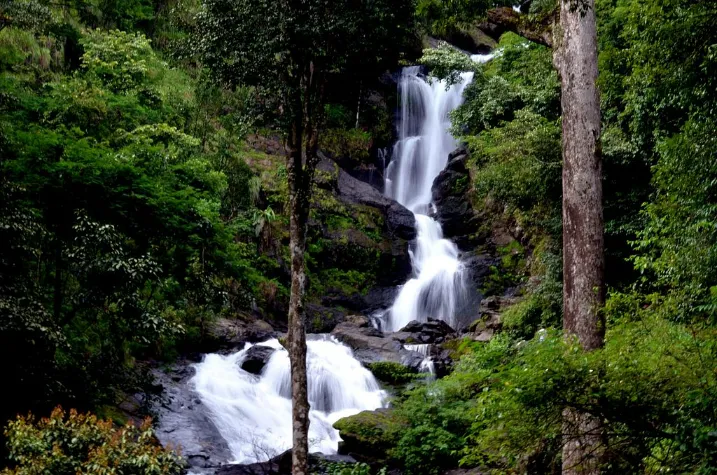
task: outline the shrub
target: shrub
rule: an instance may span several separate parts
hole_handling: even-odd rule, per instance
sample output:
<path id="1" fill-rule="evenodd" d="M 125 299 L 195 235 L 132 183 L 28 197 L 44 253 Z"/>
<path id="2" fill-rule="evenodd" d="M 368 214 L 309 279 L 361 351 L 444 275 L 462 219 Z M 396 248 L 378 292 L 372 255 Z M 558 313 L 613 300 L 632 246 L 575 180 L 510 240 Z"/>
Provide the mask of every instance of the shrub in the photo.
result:
<path id="1" fill-rule="evenodd" d="M 356 165 L 366 161 L 370 158 L 370 150 L 373 143 L 371 134 L 359 129 L 328 129 L 323 132 L 320 138 L 320 145 L 321 149 L 340 160 L 347 160 L 351 165 Z"/>
<path id="2" fill-rule="evenodd" d="M 121 428 L 115 428 L 112 422 L 100 420 L 92 414 L 79 414 L 73 409 L 68 414 L 58 407 L 46 418 L 36 421 L 33 416 L 19 417 L 8 425 L 5 434 L 8 439 L 9 459 L 16 466 L 3 470 L 2 475 L 48 474 L 57 475 L 75 475 L 79 473 L 137 475 L 170 475 L 183 473 L 183 462 L 178 454 L 169 449 L 162 448 L 156 441 L 149 418 L 139 427 L 129 424 Z"/>

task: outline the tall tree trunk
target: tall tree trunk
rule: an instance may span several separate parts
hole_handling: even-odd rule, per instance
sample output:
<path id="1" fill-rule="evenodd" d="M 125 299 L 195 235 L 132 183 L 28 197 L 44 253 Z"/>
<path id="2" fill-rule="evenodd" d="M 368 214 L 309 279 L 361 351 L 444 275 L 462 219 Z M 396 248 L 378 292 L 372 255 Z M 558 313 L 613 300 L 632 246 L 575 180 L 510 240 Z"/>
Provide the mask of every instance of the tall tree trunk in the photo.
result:
<path id="1" fill-rule="evenodd" d="M 304 215 L 304 173 L 302 159 L 302 121 L 294 122 L 289 140 L 288 162 L 289 160 L 290 225 L 291 283 L 288 322 L 288 347 L 291 369 L 292 417 L 293 444 L 292 457 L 292 474 L 297 475 L 308 475 L 308 444 L 309 408 L 307 384 L 306 355 L 307 349 L 305 332 L 303 299 L 305 288 L 305 275 L 306 219 Z"/>
<path id="2" fill-rule="evenodd" d="M 564 328 L 566 335 L 576 337 L 584 350 L 589 351 L 602 347 L 604 340 L 604 323 L 601 309 L 604 304 L 604 259 L 602 189 L 602 167 L 600 143 L 600 105 L 596 82 L 598 74 L 597 61 L 597 39 L 594 0 L 561 0 L 559 28 L 554 28 L 554 62 L 561 78 L 562 92 L 563 162 L 563 222 Z M 573 408 L 566 408 L 564 412 L 563 474 L 599 474 L 603 442 L 601 421 L 592 415 L 578 412 Z"/>
<path id="3" fill-rule="evenodd" d="M 292 475 L 309 475 L 308 455 L 309 405 L 306 360 L 307 347 L 305 329 L 303 300 L 306 280 L 305 267 L 305 259 L 306 239 L 314 173 L 318 160 L 318 119 L 324 91 L 321 74 L 315 70 L 314 62 L 309 62 L 302 81 L 303 105 L 300 100 L 294 104 L 295 115 L 289 140 L 288 161 L 290 204 L 291 289 L 289 308 L 288 348 L 291 367 L 293 447 L 292 454 Z"/>

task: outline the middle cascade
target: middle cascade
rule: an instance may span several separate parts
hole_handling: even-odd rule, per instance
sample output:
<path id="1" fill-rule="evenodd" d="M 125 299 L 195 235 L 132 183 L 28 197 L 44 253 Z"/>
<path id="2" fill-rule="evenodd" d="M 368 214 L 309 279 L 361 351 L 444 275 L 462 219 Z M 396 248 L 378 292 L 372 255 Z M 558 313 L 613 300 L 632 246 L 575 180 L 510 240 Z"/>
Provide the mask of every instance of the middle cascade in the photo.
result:
<path id="1" fill-rule="evenodd" d="M 461 104 L 464 90 L 473 78 L 473 73 L 462 73 L 460 82 L 449 87 L 444 81 L 435 80 L 429 81 L 420 75 L 420 67 L 408 67 L 403 69 L 399 85 L 401 108 L 399 127 L 399 139 L 393 150 L 393 159 L 386 172 L 386 194 L 414 213 L 417 227 L 417 241 L 411 252 L 413 278 L 403 285 L 393 305 L 383 316 L 383 324 L 386 331 L 397 331 L 413 320 L 425 322 L 429 317 L 446 321 L 452 327 L 457 327 L 456 310 L 466 292 L 463 266 L 460 260 L 457 246 L 444 238 L 440 224 L 430 216 L 432 209 L 432 183 L 447 164 L 449 153 L 458 146 L 449 131 L 450 124 L 449 113 Z"/>

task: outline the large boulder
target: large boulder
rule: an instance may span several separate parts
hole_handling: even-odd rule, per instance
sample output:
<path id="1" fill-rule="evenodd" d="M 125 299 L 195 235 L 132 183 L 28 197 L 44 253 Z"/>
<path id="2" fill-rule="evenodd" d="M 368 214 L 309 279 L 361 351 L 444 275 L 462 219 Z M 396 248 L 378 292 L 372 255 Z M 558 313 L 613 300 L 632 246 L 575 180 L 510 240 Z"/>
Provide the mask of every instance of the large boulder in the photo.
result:
<path id="1" fill-rule="evenodd" d="M 352 311 L 360 312 L 368 314 L 372 314 L 377 311 L 385 309 L 391 306 L 395 299 L 398 291 L 398 285 L 404 283 L 396 281 L 392 286 L 373 286 L 365 294 L 355 293 L 348 295 L 337 293 L 328 293 L 322 297 L 321 302 L 323 306 L 331 308 L 343 307 Z"/>
<path id="2" fill-rule="evenodd" d="M 346 321 L 338 325 L 331 333 L 335 337 L 340 341 L 350 347 L 353 351 L 355 357 L 360 361 L 365 364 L 383 361 L 389 361 L 397 363 L 402 363 L 401 353 L 403 349 L 401 343 L 391 338 L 387 338 L 378 330 L 369 324 L 367 317 L 355 317 L 350 321 Z"/>
<path id="3" fill-rule="evenodd" d="M 220 318 L 211 323 L 208 329 L 208 335 L 211 343 L 208 347 L 203 349 L 206 352 L 211 352 L 233 350 L 240 348 L 246 343 L 257 343 L 275 337 L 276 333 L 273 327 L 267 322 L 256 318 L 250 315 L 241 315 L 236 318 Z"/>
<path id="4" fill-rule="evenodd" d="M 408 426 L 407 422 L 400 418 L 392 409 L 379 409 L 375 411 L 366 411 L 337 421 L 334 426 L 339 432 L 342 440 L 339 444 L 339 454 L 348 455 L 359 461 L 368 463 L 385 465 L 391 463 L 390 449 L 394 447 L 401 434 Z"/>
<path id="5" fill-rule="evenodd" d="M 270 347 L 259 345 L 254 345 L 247 351 L 244 359 L 241 364 L 242 369 L 252 374 L 259 375 L 270 359 L 273 354 L 276 350 Z"/>
<path id="6" fill-rule="evenodd" d="M 437 344 L 442 343 L 448 339 L 455 338 L 456 332 L 444 321 L 429 318 L 427 322 L 411 321 L 397 333 L 393 335 L 393 338 L 405 344 Z"/>
<path id="7" fill-rule="evenodd" d="M 337 192 L 339 200 L 349 204 L 357 204 L 369 206 L 378 209 L 385 214 L 387 231 L 394 237 L 408 241 L 416 237 L 415 219 L 413 213 L 397 202 L 385 196 L 372 186 L 353 177 L 343 170 L 334 161 L 324 157 L 318 165 L 319 176 L 317 185 Z"/>
<path id="8" fill-rule="evenodd" d="M 155 433 L 159 441 L 166 446 L 181 447 L 182 455 L 194 472 L 203 473 L 200 469 L 208 469 L 220 466 L 232 460 L 232 455 L 227 443 L 213 423 L 211 411 L 202 402 L 189 381 L 194 376 L 193 361 L 180 360 L 166 370 L 153 370 L 153 376 L 163 391 L 161 398 L 154 404 L 153 411 L 156 415 L 157 424 L 155 428 Z"/>
<path id="9" fill-rule="evenodd" d="M 393 288 L 404 283 L 412 273 L 408 241 L 416 237 L 415 220 L 412 213 L 396 202 L 384 196 L 375 188 L 352 177 L 331 160 L 324 157 L 317 166 L 316 184 L 309 227 L 309 239 L 312 244 L 308 259 L 311 276 L 308 300 L 317 306 L 307 308 L 310 331 L 319 332 L 329 332 L 343 317 L 336 312 L 327 310 L 341 307 L 351 312 L 369 312 L 390 304 Z"/>
<path id="10" fill-rule="evenodd" d="M 450 154 L 447 166 L 435 179 L 432 188 L 432 196 L 437 210 L 434 217 L 441 225 L 445 237 L 454 241 L 462 249 L 473 249 L 479 241 L 485 240 L 486 236 L 479 235 L 481 221 L 480 217 L 472 207 L 469 192 L 471 188 L 471 180 L 469 171 L 466 164 L 469 157 L 467 152 L 464 148 L 460 148 Z"/>
<path id="11" fill-rule="evenodd" d="M 369 318 L 362 316 L 349 316 L 330 333 L 343 343 L 351 348 L 356 359 L 365 365 L 381 362 L 390 362 L 400 364 L 416 370 L 420 367 L 423 357 L 414 351 L 406 350 L 401 341 L 394 339 L 392 334 L 386 335 L 371 325 Z"/>

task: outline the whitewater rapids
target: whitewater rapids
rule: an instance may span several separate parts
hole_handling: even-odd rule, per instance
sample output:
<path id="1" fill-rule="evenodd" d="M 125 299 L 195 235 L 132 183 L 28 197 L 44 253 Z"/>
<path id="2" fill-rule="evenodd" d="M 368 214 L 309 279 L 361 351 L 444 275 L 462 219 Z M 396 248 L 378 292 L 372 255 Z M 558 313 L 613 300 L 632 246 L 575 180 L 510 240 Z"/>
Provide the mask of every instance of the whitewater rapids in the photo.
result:
<path id="1" fill-rule="evenodd" d="M 289 359 L 288 353 L 275 338 L 257 345 L 276 349 L 259 376 L 243 371 L 241 365 L 251 344 L 247 344 L 241 351 L 228 355 L 209 354 L 195 367 L 196 373 L 191 382 L 210 411 L 214 424 L 228 444 L 234 458 L 233 463 L 251 463 L 265 461 L 290 448 L 292 444 L 291 387 Z M 350 349 L 329 336 L 320 336 L 308 341 L 307 362 L 309 401 L 311 406 L 309 440 L 311 452 L 337 453 L 339 434 L 331 425 L 338 420 L 365 410 L 372 410 L 385 406 L 386 394 L 380 388 L 374 376 L 355 359 Z"/>

